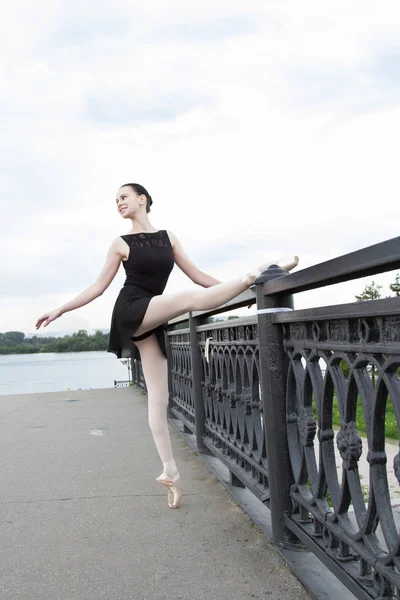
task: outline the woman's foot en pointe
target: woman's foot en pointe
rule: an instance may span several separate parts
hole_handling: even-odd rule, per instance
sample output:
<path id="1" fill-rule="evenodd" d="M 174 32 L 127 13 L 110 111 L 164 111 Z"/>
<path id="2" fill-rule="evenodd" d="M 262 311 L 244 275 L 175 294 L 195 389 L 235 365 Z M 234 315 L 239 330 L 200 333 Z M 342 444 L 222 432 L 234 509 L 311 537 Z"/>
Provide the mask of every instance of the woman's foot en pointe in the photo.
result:
<path id="1" fill-rule="evenodd" d="M 277 260 L 270 260 L 256 268 L 244 275 L 242 279 L 244 283 L 250 287 L 254 284 L 255 280 L 259 277 L 261 273 L 273 265 L 277 265 L 283 268 L 288 271 L 292 270 L 297 266 L 299 262 L 299 258 L 296 256 L 287 256 Z"/>
<path id="2" fill-rule="evenodd" d="M 177 475 L 172 479 L 163 474 L 155 480 L 167 488 L 168 496 L 168 506 L 171 508 L 179 508 L 182 495 L 181 485 L 180 480 L 180 474 Z"/>
<path id="3" fill-rule="evenodd" d="M 174 460 L 170 460 L 163 463 L 163 473 L 155 480 L 158 482 L 166 487 L 167 487 L 168 497 L 168 506 L 171 508 L 179 508 L 180 502 L 182 495 L 182 491 L 180 485 L 180 476 Z"/>

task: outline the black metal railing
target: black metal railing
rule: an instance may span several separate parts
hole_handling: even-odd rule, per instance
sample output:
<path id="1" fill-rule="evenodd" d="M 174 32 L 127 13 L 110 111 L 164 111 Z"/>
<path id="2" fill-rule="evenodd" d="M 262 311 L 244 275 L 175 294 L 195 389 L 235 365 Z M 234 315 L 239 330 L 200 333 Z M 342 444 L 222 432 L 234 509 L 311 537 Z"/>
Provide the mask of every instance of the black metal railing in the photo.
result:
<path id="1" fill-rule="evenodd" d="M 293 311 L 293 294 L 312 289 L 400 268 L 400 236 L 393 239 L 288 275 L 277 267 L 272 267 L 258 278 L 254 291 L 248 290 L 227 304 L 212 311 L 196 311 L 173 320 L 170 325 L 189 320 L 189 328 L 167 331 L 169 370 L 169 415 L 183 422 L 184 431 L 195 434 L 198 451 L 215 455 L 229 468 L 232 485 L 245 486 L 270 508 L 274 544 L 283 546 L 302 545 L 313 552 L 349 589 L 357 598 L 400 598 L 400 540 L 388 484 L 386 428 L 388 405 L 394 414 L 398 433 L 400 424 L 400 297 Z M 203 323 L 208 316 L 257 303 L 257 315 L 216 323 Z M 132 369 L 135 384 L 145 389 L 139 362 Z M 393 460 L 394 475 L 400 483 L 400 451 Z M 362 481 L 359 470 L 362 461 L 368 465 L 367 487 Z M 361 420 L 365 429 L 364 440 L 360 435 L 356 425 Z"/>

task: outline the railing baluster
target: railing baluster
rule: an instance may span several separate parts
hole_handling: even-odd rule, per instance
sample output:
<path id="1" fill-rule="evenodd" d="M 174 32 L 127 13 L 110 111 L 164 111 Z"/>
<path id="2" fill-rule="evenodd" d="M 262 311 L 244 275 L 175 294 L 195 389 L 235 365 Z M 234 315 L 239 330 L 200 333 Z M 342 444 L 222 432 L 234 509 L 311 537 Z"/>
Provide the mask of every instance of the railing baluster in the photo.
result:
<path id="1" fill-rule="evenodd" d="M 204 423 L 205 421 L 205 410 L 203 400 L 203 395 L 201 381 L 202 363 L 201 350 L 198 341 L 196 329 L 196 326 L 201 323 L 201 317 L 194 317 L 191 311 L 189 315 L 190 341 L 192 372 L 192 377 L 194 401 L 196 436 L 196 440 L 197 450 L 203 453 L 210 454 L 210 452 L 203 442 L 203 438 L 205 431 Z"/>
<path id="2" fill-rule="evenodd" d="M 166 331 L 165 333 L 165 338 L 167 354 L 168 381 L 168 399 L 167 416 L 170 418 L 174 416 L 172 411 L 173 401 L 173 381 L 172 376 L 173 364 L 171 348 L 170 339 Z"/>
<path id="3" fill-rule="evenodd" d="M 273 313 L 258 313 L 260 365 L 260 380 L 264 412 L 270 497 L 271 521 L 274 543 L 281 545 L 292 545 L 298 543 L 296 536 L 284 525 L 285 514 L 291 511 L 290 487 L 294 481 L 291 468 L 287 440 L 286 417 L 286 381 L 288 366 L 288 360 L 283 347 L 282 327 L 272 324 L 271 317 Z M 276 308 L 293 308 L 293 296 L 263 296 L 263 282 L 288 274 L 282 268 L 272 266 L 258 278 L 256 287 L 257 301 L 257 310 Z"/>

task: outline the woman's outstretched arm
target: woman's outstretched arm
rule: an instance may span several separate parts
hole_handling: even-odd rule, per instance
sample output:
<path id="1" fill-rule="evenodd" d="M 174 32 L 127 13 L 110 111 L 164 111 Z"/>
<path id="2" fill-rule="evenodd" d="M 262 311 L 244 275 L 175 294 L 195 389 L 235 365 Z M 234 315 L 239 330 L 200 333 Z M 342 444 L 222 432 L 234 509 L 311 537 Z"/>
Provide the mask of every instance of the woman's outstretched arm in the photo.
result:
<path id="1" fill-rule="evenodd" d="M 211 287 L 217 284 L 221 283 L 221 281 L 202 271 L 195 265 L 186 253 L 181 243 L 177 237 L 173 232 L 168 230 L 168 232 L 173 249 L 174 258 L 175 262 L 182 271 L 195 283 L 203 287 Z"/>
<path id="2" fill-rule="evenodd" d="M 97 279 L 92 285 L 87 288 L 80 294 L 62 306 L 52 311 L 46 313 L 41 316 L 35 326 L 38 330 L 43 323 L 44 328 L 51 322 L 66 312 L 74 310 L 91 302 L 98 297 L 102 295 L 109 286 L 114 278 L 119 268 L 121 260 L 124 255 L 123 240 L 117 237 L 112 243 L 108 251 L 107 258 Z"/>

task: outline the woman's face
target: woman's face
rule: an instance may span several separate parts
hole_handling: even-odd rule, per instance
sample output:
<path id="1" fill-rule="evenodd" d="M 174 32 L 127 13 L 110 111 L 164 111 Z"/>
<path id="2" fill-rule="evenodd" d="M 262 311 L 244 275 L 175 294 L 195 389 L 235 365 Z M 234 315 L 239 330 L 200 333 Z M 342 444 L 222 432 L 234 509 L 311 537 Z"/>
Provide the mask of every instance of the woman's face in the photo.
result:
<path id="1" fill-rule="evenodd" d="M 124 218 L 129 218 L 139 210 L 144 201 L 144 197 L 139 195 L 129 186 L 123 186 L 118 190 L 116 200 L 117 209 L 119 213 Z"/>

